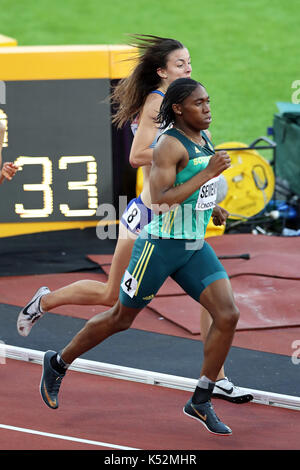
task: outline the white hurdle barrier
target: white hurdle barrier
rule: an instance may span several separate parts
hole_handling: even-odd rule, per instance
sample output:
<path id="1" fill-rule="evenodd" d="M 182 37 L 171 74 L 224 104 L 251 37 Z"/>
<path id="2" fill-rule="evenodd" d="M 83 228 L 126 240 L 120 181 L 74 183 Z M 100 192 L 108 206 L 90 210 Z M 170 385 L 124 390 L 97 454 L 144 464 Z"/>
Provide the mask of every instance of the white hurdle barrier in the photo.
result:
<path id="1" fill-rule="evenodd" d="M 189 391 L 194 391 L 198 380 L 183 377 L 139 369 L 132 368 L 89 360 L 79 358 L 74 361 L 69 370 L 103 376 L 118 379 L 128 380 L 153 385 Z M 243 392 L 253 394 L 253 399 L 252 403 L 281 407 L 300 411 L 300 397 L 239 387 Z M 8 345 L 3 343 L 0 347 L 3 351 L 2 355 L 6 358 L 41 364 L 42 364 L 44 353 L 45 352 Z"/>

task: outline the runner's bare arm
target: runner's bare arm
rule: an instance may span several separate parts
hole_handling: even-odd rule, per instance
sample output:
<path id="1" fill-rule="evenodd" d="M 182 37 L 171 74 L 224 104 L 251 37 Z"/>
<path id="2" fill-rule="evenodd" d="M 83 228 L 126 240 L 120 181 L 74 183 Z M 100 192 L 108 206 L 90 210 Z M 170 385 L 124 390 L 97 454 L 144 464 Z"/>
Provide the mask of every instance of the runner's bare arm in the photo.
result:
<path id="1" fill-rule="evenodd" d="M 139 124 L 132 145 L 129 158 L 131 166 L 135 168 L 140 166 L 151 165 L 153 157 L 153 148 L 149 148 L 155 139 L 159 128 L 155 121 L 162 99 L 161 95 L 153 94 L 148 96 L 144 105 L 143 110 L 139 119 Z"/>

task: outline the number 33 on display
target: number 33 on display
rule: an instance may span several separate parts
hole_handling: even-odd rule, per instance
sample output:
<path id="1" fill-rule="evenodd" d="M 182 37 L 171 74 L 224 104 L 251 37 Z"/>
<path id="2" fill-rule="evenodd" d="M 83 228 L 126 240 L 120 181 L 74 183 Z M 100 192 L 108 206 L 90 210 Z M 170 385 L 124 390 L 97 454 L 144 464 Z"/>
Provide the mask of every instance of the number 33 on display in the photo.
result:
<path id="1" fill-rule="evenodd" d="M 66 170 L 69 164 L 80 163 L 86 163 L 87 171 L 87 179 L 82 181 L 72 181 L 68 182 L 68 190 L 83 190 L 87 191 L 88 201 L 88 209 L 73 210 L 66 204 L 59 204 L 60 212 L 67 217 L 82 216 L 86 217 L 93 216 L 96 212 L 98 205 L 97 176 L 97 164 L 93 156 L 62 156 L 57 163 L 60 170 Z M 22 203 L 15 203 L 15 212 L 22 218 L 47 217 L 53 212 L 53 203 L 52 176 L 52 161 L 47 157 L 35 157 L 21 156 L 16 159 L 15 163 L 21 171 L 25 165 L 42 165 L 42 181 L 38 184 L 23 184 L 24 191 L 36 191 L 43 192 L 43 207 L 38 209 L 26 209 Z"/>

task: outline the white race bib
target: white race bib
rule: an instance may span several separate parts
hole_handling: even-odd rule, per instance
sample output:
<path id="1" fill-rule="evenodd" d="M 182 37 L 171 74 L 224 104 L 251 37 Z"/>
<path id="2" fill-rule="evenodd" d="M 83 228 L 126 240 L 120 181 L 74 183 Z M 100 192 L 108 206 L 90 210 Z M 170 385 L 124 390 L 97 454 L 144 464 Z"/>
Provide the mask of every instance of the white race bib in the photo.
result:
<path id="1" fill-rule="evenodd" d="M 217 194 L 218 182 L 219 177 L 215 177 L 208 181 L 200 187 L 199 192 L 198 198 L 196 206 L 196 210 L 204 211 L 205 210 L 212 209 L 215 207 Z"/>
<path id="2" fill-rule="evenodd" d="M 123 217 L 126 221 L 127 224 L 132 231 L 134 231 L 140 222 L 141 218 L 141 211 L 138 206 L 134 201 L 129 208 L 123 216 Z"/>
<path id="3" fill-rule="evenodd" d="M 125 274 L 124 275 L 123 281 L 121 285 L 122 290 L 128 295 L 129 295 L 132 299 L 137 289 L 137 282 L 135 278 L 126 270 Z"/>

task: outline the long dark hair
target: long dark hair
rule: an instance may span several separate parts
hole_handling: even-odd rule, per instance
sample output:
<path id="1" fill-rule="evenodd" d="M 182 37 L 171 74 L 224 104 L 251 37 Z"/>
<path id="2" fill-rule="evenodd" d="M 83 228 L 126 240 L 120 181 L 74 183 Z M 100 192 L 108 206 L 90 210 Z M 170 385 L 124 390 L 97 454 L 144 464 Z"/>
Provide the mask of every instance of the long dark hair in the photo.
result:
<path id="1" fill-rule="evenodd" d="M 138 49 L 138 58 L 132 58 L 137 60 L 137 64 L 130 75 L 120 81 L 113 91 L 111 97 L 112 104 L 116 105 L 118 109 L 112 120 L 119 128 L 127 122 L 133 119 L 140 111 L 149 93 L 159 87 L 161 79 L 157 73 L 157 69 L 166 67 L 168 56 L 171 52 L 177 49 L 183 49 L 185 46 L 180 42 L 173 39 L 150 35 L 142 35 L 139 34 L 131 36 L 132 40 L 129 45 Z"/>
<path id="2" fill-rule="evenodd" d="M 169 86 L 162 102 L 159 113 L 155 121 L 162 126 L 159 126 L 163 129 L 167 128 L 169 125 L 174 123 L 176 116 L 171 105 L 176 104 L 180 104 L 199 86 L 203 86 L 201 83 L 190 78 L 179 78 L 172 82 Z"/>

